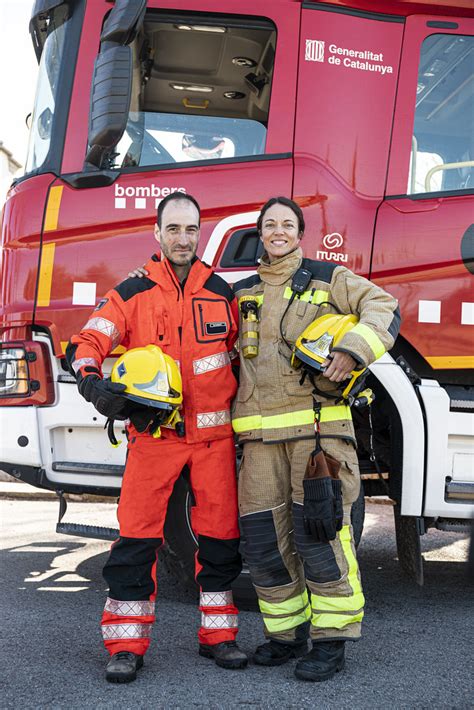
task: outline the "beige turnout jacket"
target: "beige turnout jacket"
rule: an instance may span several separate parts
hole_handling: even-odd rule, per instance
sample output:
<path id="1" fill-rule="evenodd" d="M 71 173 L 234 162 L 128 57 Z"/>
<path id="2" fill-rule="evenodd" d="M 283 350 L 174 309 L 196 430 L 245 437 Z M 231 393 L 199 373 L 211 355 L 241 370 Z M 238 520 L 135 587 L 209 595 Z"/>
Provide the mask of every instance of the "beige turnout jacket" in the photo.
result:
<path id="1" fill-rule="evenodd" d="M 312 386 L 308 379 L 300 386 L 301 372 L 290 366 L 291 351 L 280 335 L 280 321 L 292 295 L 291 284 L 293 275 L 301 265 L 303 257 L 301 248 L 269 264 L 265 255 L 256 274 L 235 284 L 234 291 L 238 300 L 247 293 L 258 297 L 259 305 L 259 352 L 255 358 L 247 359 L 240 354 L 241 369 L 239 389 L 233 406 L 233 427 L 240 442 L 262 440 L 267 444 L 314 436 L 314 423 Z M 339 265 L 306 259 L 304 266 L 312 272 L 312 279 L 304 293 L 293 301 L 283 321 L 283 333 L 291 346 L 305 328 L 319 316 L 336 312 L 358 315 L 359 322 L 343 339 L 336 349 L 350 354 L 363 366 L 369 365 L 392 347 L 399 331 L 400 318 L 397 300 L 368 280 Z M 334 399 L 318 397 L 322 405 L 320 423 L 321 435 L 355 440 L 350 408 L 344 404 L 336 404 Z M 336 393 L 333 384 L 321 375 L 316 384 L 321 391 Z M 242 313 L 238 330 L 242 332 Z"/>

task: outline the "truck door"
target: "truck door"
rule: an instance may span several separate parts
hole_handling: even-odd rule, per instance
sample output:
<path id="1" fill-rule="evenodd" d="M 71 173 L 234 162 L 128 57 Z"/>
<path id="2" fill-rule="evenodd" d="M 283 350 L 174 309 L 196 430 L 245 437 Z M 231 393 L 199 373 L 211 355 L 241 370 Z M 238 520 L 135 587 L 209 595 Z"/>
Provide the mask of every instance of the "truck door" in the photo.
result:
<path id="1" fill-rule="evenodd" d="M 471 511 L 470 500 L 474 479 L 472 463 L 472 403 L 474 323 L 473 275 L 474 271 L 474 135 L 473 131 L 474 101 L 473 61 L 474 57 L 474 22 L 470 19 L 421 16 L 408 18 L 403 48 L 386 198 L 378 214 L 373 257 L 372 278 L 399 298 L 402 317 L 402 336 L 395 345 L 426 383 L 420 390 L 425 416 L 426 434 L 423 514 L 430 517 L 468 517 Z"/>
<path id="2" fill-rule="evenodd" d="M 298 92 L 294 155 L 295 159 L 294 197 L 304 209 L 307 227 L 304 248 L 308 257 L 340 263 L 364 275 L 368 275 L 376 212 L 383 199 L 397 83 L 399 59 L 404 27 L 404 17 L 360 11 L 336 5 L 304 3 L 302 13 L 298 78 Z"/>
<path id="3" fill-rule="evenodd" d="M 239 279 L 254 268 L 258 245 L 255 223 L 260 206 L 273 194 L 291 194 L 293 168 L 292 155 L 300 4 L 287 0 L 270 3 L 259 0 L 221 4 L 214 0 L 179 3 L 180 11 L 171 0 L 148 0 L 145 16 L 131 44 L 133 60 L 130 108 L 125 133 L 103 167 L 84 166 L 87 152 L 91 82 L 105 18 L 111 9 L 109 1 L 87 3 L 69 113 L 61 173 L 53 186 L 54 214 L 43 233 L 43 254 L 48 254 L 48 280 L 40 269 L 40 291 L 35 320 L 53 334 L 55 354 L 61 357 L 70 335 L 79 331 L 104 293 L 125 278 L 129 270 L 145 262 L 158 248 L 153 236 L 158 201 L 175 190 L 190 193 L 200 202 L 202 225 L 198 255 L 217 267 L 230 282 Z M 124 445 L 111 453 L 97 417 L 79 418 L 66 384 L 60 388 L 60 402 L 53 413 L 41 412 L 43 464 L 51 481 L 85 486 L 89 480 L 100 486 L 101 480 L 92 464 L 106 460 L 114 472 L 123 461 Z M 95 434 L 94 445 L 85 447 L 82 442 Z M 67 410 L 60 407 L 69 397 L 71 404 Z M 61 472 L 55 463 L 59 455 L 60 442 Z M 121 483 L 109 475 L 109 485 Z M 69 426 L 73 410 L 74 427 Z"/>
<path id="4" fill-rule="evenodd" d="M 474 85 L 472 72 L 474 53 L 474 23 L 472 19 L 419 16 L 407 18 L 402 57 L 386 198 L 378 214 L 371 277 L 399 298 L 403 320 L 403 335 L 419 358 L 412 366 L 421 368 L 423 376 L 434 376 L 442 382 L 463 381 L 462 371 L 473 367 L 474 308 L 472 287 L 474 231 L 474 137 L 472 119 L 474 115 Z"/>

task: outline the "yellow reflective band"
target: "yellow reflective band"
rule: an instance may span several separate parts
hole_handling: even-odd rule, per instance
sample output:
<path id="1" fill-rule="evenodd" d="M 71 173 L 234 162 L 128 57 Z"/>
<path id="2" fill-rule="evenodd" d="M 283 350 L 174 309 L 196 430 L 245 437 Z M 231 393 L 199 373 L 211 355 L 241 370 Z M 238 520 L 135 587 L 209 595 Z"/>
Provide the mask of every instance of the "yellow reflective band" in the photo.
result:
<path id="1" fill-rule="evenodd" d="M 362 588 L 359 576 L 357 559 L 356 559 L 351 541 L 351 533 L 349 525 L 344 525 L 340 532 L 340 539 L 343 551 L 349 566 L 348 573 L 348 581 L 353 591 L 354 595 L 362 593 Z"/>
<path id="2" fill-rule="evenodd" d="M 281 618 L 269 617 L 263 617 L 264 624 L 269 633 L 274 633 L 281 632 L 292 628 L 308 621 L 311 617 L 311 611 L 308 603 L 308 605 L 301 613 Z"/>
<path id="3" fill-rule="evenodd" d="M 359 323 L 350 331 L 350 334 L 357 334 L 365 340 L 371 349 L 376 359 L 382 356 L 386 351 L 386 349 L 378 336 L 371 328 L 364 324 Z"/>
<path id="4" fill-rule="evenodd" d="M 328 613 L 324 614 L 314 614 L 311 621 L 312 625 L 321 628 L 329 628 L 342 629 L 351 624 L 358 623 L 362 621 L 364 614 L 363 610 L 358 613 L 350 616 L 333 614 Z"/>
<path id="5" fill-rule="evenodd" d="M 52 277 L 54 264 L 55 246 L 55 242 L 51 242 L 43 245 L 41 255 L 41 259 L 39 271 L 39 275 L 37 299 L 37 307 L 48 307 L 50 304 Z"/>
<path id="6" fill-rule="evenodd" d="M 329 293 L 327 291 L 311 289 L 306 291 L 295 299 L 305 302 L 309 302 L 316 305 L 328 300 Z M 283 297 L 288 300 L 292 297 L 293 293 L 292 289 L 289 287 L 287 287 L 284 292 Z"/>
<path id="7" fill-rule="evenodd" d="M 63 189 L 63 186 L 55 186 L 50 189 L 45 214 L 44 231 L 53 231 L 57 229 L 58 224 L 59 212 Z"/>
<path id="8" fill-rule="evenodd" d="M 254 331 L 249 331 L 243 334 L 243 338 L 256 339 L 260 338 L 258 332 Z"/>
<path id="9" fill-rule="evenodd" d="M 314 414 L 313 409 L 309 409 L 262 417 L 258 415 L 237 418 L 232 421 L 234 432 L 238 433 L 251 430 L 262 429 L 266 430 L 305 425 L 314 423 Z M 346 405 L 332 405 L 321 408 L 320 423 L 346 420 L 352 421 L 350 407 Z"/>
<path id="10" fill-rule="evenodd" d="M 264 601 L 259 599 L 259 606 L 262 613 L 273 615 L 293 614 L 302 611 L 308 604 L 308 594 L 306 590 L 303 593 L 282 602 L 276 602 L 278 603 Z"/>
<path id="11" fill-rule="evenodd" d="M 323 597 L 312 595 L 312 609 L 314 614 L 318 614 L 322 612 L 338 613 L 339 612 L 357 612 L 363 609 L 365 601 L 364 594 L 361 592 L 350 596 L 332 597 Z"/>
<path id="12" fill-rule="evenodd" d="M 348 564 L 348 571 L 347 580 L 352 590 L 351 596 L 327 597 L 311 594 L 311 602 L 313 609 L 312 623 L 317 626 L 321 626 L 320 617 L 328 618 L 326 627 L 342 628 L 347 625 L 361 620 L 363 616 L 363 608 L 365 601 L 358 572 L 358 564 L 352 548 L 351 539 L 350 527 L 346 524 L 340 532 L 339 537 L 344 555 Z M 341 613 L 342 622 L 339 622 L 338 612 Z M 347 615 L 347 612 L 352 612 L 352 614 Z M 325 614 L 319 612 L 330 612 Z M 331 617 L 331 623 L 328 622 Z"/>
<path id="13" fill-rule="evenodd" d="M 254 416 L 250 416 L 238 418 L 233 419 L 232 424 L 234 432 L 237 433 L 254 430 L 262 428 L 262 418 L 259 414 Z"/>

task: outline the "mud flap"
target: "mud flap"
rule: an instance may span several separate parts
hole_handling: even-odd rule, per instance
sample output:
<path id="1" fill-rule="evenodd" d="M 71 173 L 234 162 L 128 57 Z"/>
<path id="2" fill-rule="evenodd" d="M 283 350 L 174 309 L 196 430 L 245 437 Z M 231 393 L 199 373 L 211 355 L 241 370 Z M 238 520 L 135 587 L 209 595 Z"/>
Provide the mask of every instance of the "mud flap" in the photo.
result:
<path id="1" fill-rule="evenodd" d="M 419 586 L 423 586 L 424 581 L 423 566 L 423 558 L 421 552 L 420 536 L 423 532 L 420 523 L 423 520 L 415 516 L 401 516 L 400 507 L 398 504 L 394 506 L 394 516 L 397 550 L 400 566 L 404 574 L 408 576 L 410 580 L 415 581 Z"/>

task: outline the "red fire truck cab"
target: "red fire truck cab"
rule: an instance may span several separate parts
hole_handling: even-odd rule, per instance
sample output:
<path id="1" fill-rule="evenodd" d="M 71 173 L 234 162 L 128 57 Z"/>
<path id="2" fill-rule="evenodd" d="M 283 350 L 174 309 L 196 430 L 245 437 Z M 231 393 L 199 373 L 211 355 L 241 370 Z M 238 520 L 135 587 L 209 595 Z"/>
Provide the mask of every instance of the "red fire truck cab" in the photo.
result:
<path id="1" fill-rule="evenodd" d="M 198 254 L 231 283 L 252 273 L 261 252 L 255 226 L 258 209 L 271 195 L 291 195 L 303 208 L 307 226 L 303 249 L 307 257 L 340 263 L 376 281 L 399 299 L 404 324 L 395 348 L 371 367 L 371 384 L 377 398 L 371 410 L 356 417 L 359 453 L 366 495 L 389 494 L 394 501 L 397 539 L 401 565 L 423 581 L 419 537 L 427 528 L 462 529 L 473 513 L 474 485 L 474 302 L 473 291 L 474 255 L 473 14 L 469 0 L 426 2 L 347 0 L 230 0 L 224 4 L 211 0 L 35 0 L 30 29 L 40 68 L 25 174 L 10 189 L 2 217 L 0 396 L 1 467 L 23 481 L 60 492 L 119 494 L 126 446 L 110 447 L 101 416 L 81 398 L 64 364 L 64 349 L 71 334 L 78 332 L 103 294 L 154 253 L 153 229 L 158 201 L 176 190 L 194 195 L 202 206 L 202 231 Z M 193 559 L 186 482 L 179 480 L 166 524 L 168 548 L 178 560 Z M 120 346 L 104 364 L 108 373 Z"/>

